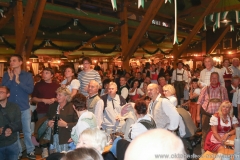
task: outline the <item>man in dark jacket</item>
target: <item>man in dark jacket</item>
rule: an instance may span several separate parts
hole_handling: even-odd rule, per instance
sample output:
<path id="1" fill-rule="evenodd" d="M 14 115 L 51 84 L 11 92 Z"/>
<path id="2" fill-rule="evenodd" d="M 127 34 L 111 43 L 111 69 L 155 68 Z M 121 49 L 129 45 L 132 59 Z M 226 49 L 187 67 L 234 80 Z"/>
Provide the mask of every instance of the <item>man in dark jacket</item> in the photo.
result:
<path id="1" fill-rule="evenodd" d="M 10 92 L 8 88 L 4 86 L 0 86 L 0 155 L 1 159 L 14 160 L 18 159 L 19 151 L 19 149 L 17 139 L 17 132 L 21 130 L 21 115 L 20 108 L 15 104 L 7 101 L 7 99 L 10 95 Z"/>

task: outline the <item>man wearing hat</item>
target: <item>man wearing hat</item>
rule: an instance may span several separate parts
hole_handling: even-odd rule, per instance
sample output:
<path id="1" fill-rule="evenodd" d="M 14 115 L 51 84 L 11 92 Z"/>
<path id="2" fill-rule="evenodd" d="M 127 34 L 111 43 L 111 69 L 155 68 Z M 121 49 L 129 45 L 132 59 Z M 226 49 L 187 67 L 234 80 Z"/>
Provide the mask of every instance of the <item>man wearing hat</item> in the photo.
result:
<path id="1" fill-rule="evenodd" d="M 187 71 L 186 72 L 183 68 L 184 65 L 183 62 L 178 62 L 177 65 L 177 70 L 176 68 L 173 72 L 171 81 L 174 86 L 176 90 L 176 94 L 178 101 L 178 105 L 180 105 L 181 100 L 184 96 L 184 88 L 187 82 L 188 82 L 188 78 Z"/>

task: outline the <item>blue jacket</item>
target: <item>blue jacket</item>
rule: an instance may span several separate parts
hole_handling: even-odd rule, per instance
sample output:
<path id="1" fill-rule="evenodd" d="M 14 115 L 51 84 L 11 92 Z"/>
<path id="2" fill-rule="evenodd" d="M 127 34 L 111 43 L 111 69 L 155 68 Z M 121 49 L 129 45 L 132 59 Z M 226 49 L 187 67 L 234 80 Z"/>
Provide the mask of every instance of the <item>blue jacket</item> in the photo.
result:
<path id="1" fill-rule="evenodd" d="M 15 81 L 15 75 L 13 79 L 14 80 L 10 80 L 8 73 L 9 72 L 5 72 L 3 76 L 2 83 L 2 85 L 8 87 L 10 90 L 10 96 L 8 99 L 9 102 L 12 102 L 18 104 L 18 107 L 19 105 L 21 111 L 23 111 L 30 108 L 29 103 L 29 96 L 32 92 L 34 87 L 33 78 L 31 73 L 25 71 L 21 71 L 20 75 L 19 76 L 20 83 L 18 85 Z"/>

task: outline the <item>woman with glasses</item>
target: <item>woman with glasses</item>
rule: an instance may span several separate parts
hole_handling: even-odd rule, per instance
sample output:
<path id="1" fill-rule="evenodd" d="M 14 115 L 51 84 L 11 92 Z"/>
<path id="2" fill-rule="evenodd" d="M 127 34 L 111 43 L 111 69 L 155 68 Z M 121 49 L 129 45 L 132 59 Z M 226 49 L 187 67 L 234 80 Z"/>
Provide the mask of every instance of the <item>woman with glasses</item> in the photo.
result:
<path id="1" fill-rule="evenodd" d="M 68 141 L 70 138 L 70 134 L 72 129 L 76 124 L 78 120 L 78 117 L 75 111 L 74 111 L 72 103 L 70 103 L 71 99 L 71 94 L 69 90 L 67 88 L 63 87 L 59 87 L 56 92 L 57 94 L 57 103 L 55 103 L 51 104 L 48 111 L 47 116 L 49 120 L 47 124 L 49 126 L 48 127 L 52 128 L 51 140 L 50 140 L 52 152 L 57 152 L 68 151 Z"/>
<path id="2" fill-rule="evenodd" d="M 204 145 L 204 150 L 213 152 L 217 152 L 222 149 L 224 149 L 225 143 L 226 141 L 230 136 L 235 134 L 235 129 L 238 125 L 238 121 L 236 117 L 234 116 L 233 115 L 233 109 L 232 104 L 228 101 L 224 101 L 220 106 L 218 110 L 218 112 L 213 115 L 212 116 L 210 120 L 211 130 L 208 134 Z"/>
<path id="3" fill-rule="evenodd" d="M 163 87 L 163 93 L 165 97 L 169 99 L 172 104 L 176 107 L 178 103 L 177 100 L 176 95 L 175 97 L 176 91 L 175 89 L 172 85 L 168 84 L 164 86 Z"/>
<path id="4" fill-rule="evenodd" d="M 71 97 L 73 97 L 76 93 L 77 95 L 78 89 L 79 91 L 80 84 L 79 80 L 75 79 L 74 73 L 74 69 L 70 67 L 67 67 L 65 70 L 64 75 L 66 79 L 61 82 L 61 86 L 64 87 L 68 88 L 71 93 Z"/>

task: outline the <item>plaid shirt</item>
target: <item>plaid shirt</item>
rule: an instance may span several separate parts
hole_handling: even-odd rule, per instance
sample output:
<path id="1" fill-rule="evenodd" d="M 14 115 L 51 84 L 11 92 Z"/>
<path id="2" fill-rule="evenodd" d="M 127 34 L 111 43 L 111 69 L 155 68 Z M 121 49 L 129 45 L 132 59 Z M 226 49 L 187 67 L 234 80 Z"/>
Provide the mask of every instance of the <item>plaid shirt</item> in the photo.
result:
<path id="1" fill-rule="evenodd" d="M 219 107 L 223 101 L 224 101 L 228 100 L 228 96 L 226 88 L 222 86 L 216 87 L 218 88 L 213 88 L 210 86 L 207 87 L 204 87 L 201 91 L 197 104 L 200 104 L 205 111 L 209 113 L 213 114 L 217 112 Z M 213 98 L 222 99 L 222 102 L 218 102 L 216 103 L 214 102 L 209 102 L 210 101 L 209 96 L 212 100 Z M 210 95 L 208 95 L 208 93 L 207 88 L 209 87 L 209 91 Z M 220 91 L 221 89 L 222 98 L 220 98 Z M 208 103 L 208 101 L 209 103 L 209 106 Z M 208 105 L 208 107 L 206 106 Z"/>

